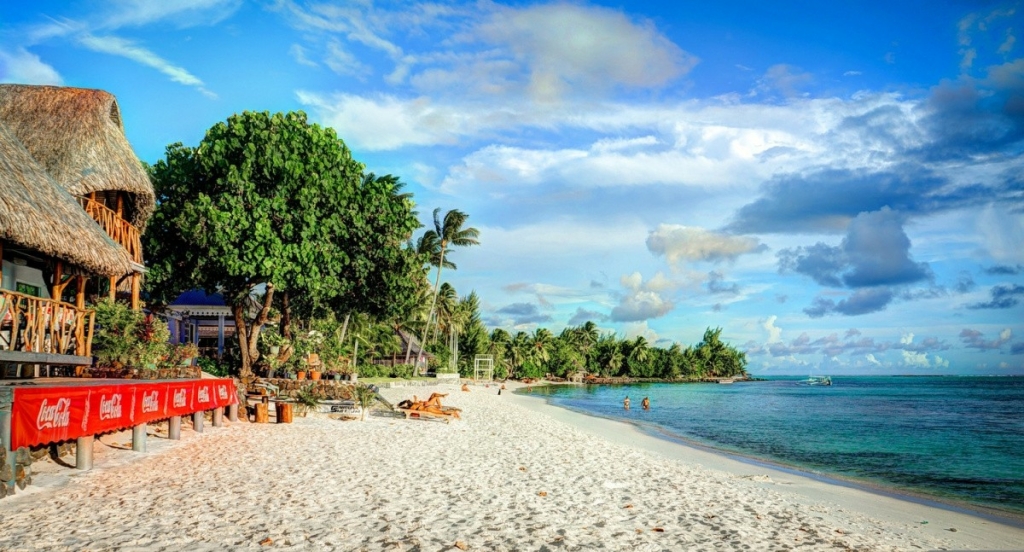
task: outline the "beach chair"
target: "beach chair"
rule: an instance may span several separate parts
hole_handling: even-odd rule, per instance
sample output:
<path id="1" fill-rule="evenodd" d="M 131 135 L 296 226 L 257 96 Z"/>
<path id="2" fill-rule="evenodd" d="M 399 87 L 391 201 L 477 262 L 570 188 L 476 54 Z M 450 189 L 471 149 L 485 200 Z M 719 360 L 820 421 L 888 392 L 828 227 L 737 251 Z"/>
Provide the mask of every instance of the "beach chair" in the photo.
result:
<path id="1" fill-rule="evenodd" d="M 404 408 L 398 407 L 396 411 L 403 413 L 406 419 L 439 420 L 447 424 L 454 419 L 458 419 L 457 413 L 452 411 L 433 412 L 424 410 L 420 410 L 409 408 Z"/>

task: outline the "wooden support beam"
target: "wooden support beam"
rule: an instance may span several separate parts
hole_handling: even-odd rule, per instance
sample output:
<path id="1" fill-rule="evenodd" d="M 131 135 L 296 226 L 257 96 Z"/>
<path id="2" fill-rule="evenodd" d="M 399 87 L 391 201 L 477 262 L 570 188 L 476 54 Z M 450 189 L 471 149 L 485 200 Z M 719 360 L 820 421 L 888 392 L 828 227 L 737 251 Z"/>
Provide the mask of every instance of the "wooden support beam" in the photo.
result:
<path id="1" fill-rule="evenodd" d="M 3 262 L 3 245 L 4 241 L 0 240 L 0 288 L 2 288 L 2 280 L 3 276 L 2 272 Z"/>
<path id="2" fill-rule="evenodd" d="M 64 270 L 64 263 L 60 260 L 56 260 L 53 275 L 53 280 L 50 287 L 51 300 L 60 301 L 63 288 L 62 282 Z"/>
<path id="3" fill-rule="evenodd" d="M 116 298 L 117 280 L 116 276 L 111 276 L 109 279 L 109 285 L 108 296 L 111 301 L 115 300 Z"/>
<path id="4" fill-rule="evenodd" d="M 85 276 L 81 275 L 75 276 L 76 282 L 76 307 L 79 309 L 85 309 L 85 292 L 86 280 Z"/>
<path id="5" fill-rule="evenodd" d="M 130 306 L 132 310 L 137 311 L 141 310 L 140 297 L 140 284 L 141 276 L 138 272 L 131 274 L 131 301 Z"/>

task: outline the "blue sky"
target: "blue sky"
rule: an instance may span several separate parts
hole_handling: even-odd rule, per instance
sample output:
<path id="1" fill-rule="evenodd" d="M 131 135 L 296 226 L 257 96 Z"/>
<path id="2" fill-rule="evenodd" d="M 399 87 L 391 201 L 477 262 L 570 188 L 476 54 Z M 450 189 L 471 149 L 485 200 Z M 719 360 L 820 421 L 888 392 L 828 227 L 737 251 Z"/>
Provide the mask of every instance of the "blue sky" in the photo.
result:
<path id="1" fill-rule="evenodd" d="M 1022 2 L 728 2 L 660 3 L 338 2 L 188 0 L 184 1 L 7 2 L 0 6 L 0 81 L 102 88 L 118 96 L 129 140 L 142 160 L 155 162 L 172 141 L 196 145 L 208 127 L 241 110 L 306 111 L 312 120 L 334 128 L 371 172 L 399 174 L 416 197 L 424 223 L 435 207 L 464 209 L 481 233 L 482 246 L 453 253 L 458 270 L 445 275 L 462 295 L 476 289 L 488 324 L 509 329 L 560 328 L 589 319 L 624 336 L 643 335 L 660 345 L 697 343 L 706 326 L 723 326 L 725 337 L 748 352 L 753 373 L 1024 373 L 1024 47 Z"/>

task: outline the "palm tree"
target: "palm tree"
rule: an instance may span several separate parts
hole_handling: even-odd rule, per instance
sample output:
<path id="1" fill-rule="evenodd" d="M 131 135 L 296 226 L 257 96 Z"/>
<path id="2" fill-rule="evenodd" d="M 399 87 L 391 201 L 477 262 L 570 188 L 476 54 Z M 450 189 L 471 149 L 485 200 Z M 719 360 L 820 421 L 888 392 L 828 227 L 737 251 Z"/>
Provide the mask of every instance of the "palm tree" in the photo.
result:
<path id="1" fill-rule="evenodd" d="M 441 285 L 435 298 L 435 310 L 434 315 L 435 325 L 433 341 L 436 341 L 438 333 L 449 329 L 457 314 L 458 304 L 459 300 L 455 288 L 446 282 Z"/>
<path id="2" fill-rule="evenodd" d="M 445 215 L 443 220 L 439 217 L 441 209 L 437 207 L 433 212 L 435 229 L 426 231 L 427 235 L 433 231 L 434 236 L 429 238 L 421 238 L 421 242 L 425 242 L 424 247 L 430 246 L 435 239 L 440 247 L 437 258 L 430 257 L 431 264 L 438 267 L 435 282 L 434 300 L 431 307 L 427 322 L 427 326 L 424 331 L 424 343 L 429 331 L 429 325 L 434 315 L 440 284 L 440 280 L 442 269 L 445 265 L 445 254 L 448 247 L 453 246 L 463 247 L 478 244 L 479 231 L 474 228 L 462 228 L 468 218 L 468 215 L 456 209 L 448 211 Z M 451 268 L 455 268 L 453 264 L 449 263 Z"/>
<path id="3" fill-rule="evenodd" d="M 530 346 L 530 340 L 528 336 L 525 332 L 519 331 L 514 337 L 510 343 L 509 348 L 509 358 L 512 368 L 509 377 L 513 377 L 516 370 L 522 367 L 524 363 L 528 360 L 531 349 Z"/>
<path id="4" fill-rule="evenodd" d="M 545 328 L 537 328 L 530 342 L 530 351 L 529 358 L 539 366 L 546 364 L 550 359 L 550 351 L 552 347 L 552 341 L 553 337 L 550 331 Z"/>

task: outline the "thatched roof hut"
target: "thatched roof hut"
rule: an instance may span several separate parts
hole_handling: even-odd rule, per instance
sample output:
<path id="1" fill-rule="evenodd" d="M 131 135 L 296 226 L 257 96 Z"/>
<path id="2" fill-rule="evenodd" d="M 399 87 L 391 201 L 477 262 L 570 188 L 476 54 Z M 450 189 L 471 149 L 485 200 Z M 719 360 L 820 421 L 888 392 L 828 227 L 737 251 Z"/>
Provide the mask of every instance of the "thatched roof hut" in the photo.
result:
<path id="1" fill-rule="evenodd" d="M 151 183 L 125 136 L 119 107 L 113 95 L 101 90 L 46 86 L 15 85 L 0 85 L 0 119 L 46 173 L 74 196 L 84 196 L 94 192 L 126 192 L 130 200 L 125 219 L 141 230 L 152 213 L 155 205 L 155 194 Z"/>
<path id="2" fill-rule="evenodd" d="M 69 192 L 54 181 L 10 131 L 0 121 L 0 239 L 32 249 L 79 266 L 97 274 L 122 275 L 132 272 L 132 262 L 126 251 L 111 239 L 82 208 Z"/>

